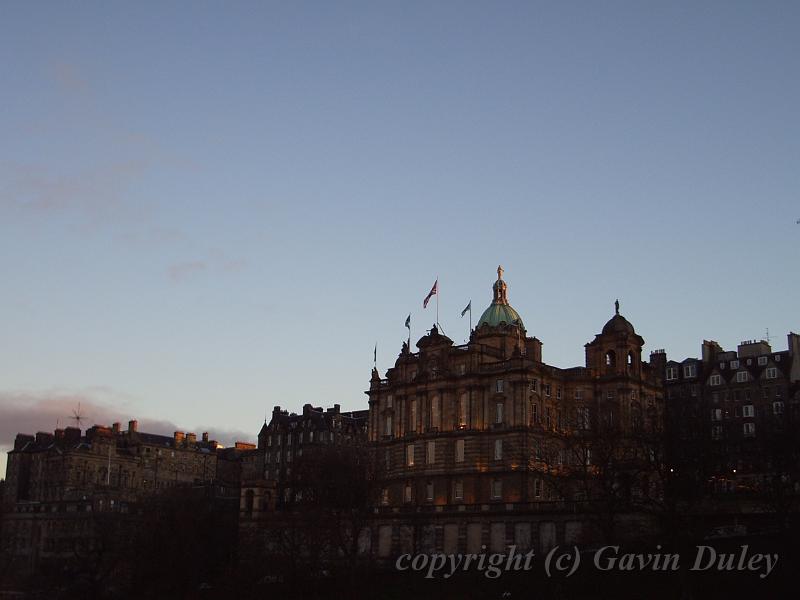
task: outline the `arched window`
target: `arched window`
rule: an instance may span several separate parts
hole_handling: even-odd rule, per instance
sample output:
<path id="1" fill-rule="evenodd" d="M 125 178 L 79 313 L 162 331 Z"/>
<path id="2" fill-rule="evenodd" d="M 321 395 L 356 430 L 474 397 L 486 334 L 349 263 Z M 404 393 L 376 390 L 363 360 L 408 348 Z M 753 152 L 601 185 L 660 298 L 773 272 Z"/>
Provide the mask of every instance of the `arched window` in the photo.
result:
<path id="1" fill-rule="evenodd" d="M 610 350 L 606 353 L 605 358 L 607 368 L 608 367 L 614 367 L 616 364 L 616 356 L 614 350 Z"/>
<path id="2" fill-rule="evenodd" d="M 628 352 L 627 359 L 627 363 L 628 367 L 633 367 L 634 363 L 634 356 L 633 352 Z"/>

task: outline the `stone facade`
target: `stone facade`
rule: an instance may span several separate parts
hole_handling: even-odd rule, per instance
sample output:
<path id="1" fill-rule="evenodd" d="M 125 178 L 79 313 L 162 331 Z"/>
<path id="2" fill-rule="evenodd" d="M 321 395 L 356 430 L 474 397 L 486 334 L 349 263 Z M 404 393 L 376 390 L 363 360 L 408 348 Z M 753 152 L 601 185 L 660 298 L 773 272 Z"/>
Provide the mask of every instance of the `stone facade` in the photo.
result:
<path id="1" fill-rule="evenodd" d="M 542 361 L 542 342 L 528 334 L 519 315 L 508 305 L 507 286 L 499 269 L 492 303 L 478 323 L 467 344 L 458 346 L 435 327 L 418 341 L 415 354 L 405 343 L 395 364 L 382 379 L 374 370 L 369 391 L 369 439 L 382 463 L 383 481 L 375 545 L 383 555 L 403 550 L 409 545 L 463 550 L 523 541 L 542 547 L 578 536 L 584 525 L 575 515 L 580 490 L 568 493 L 541 474 L 552 471 L 553 464 L 543 465 L 545 460 L 558 461 L 559 468 L 567 469 L 574 460 L 563 443 L 577 432 L 606 427 L 625 435 L 658 427 L 663 415 L 662 372 L 641 359 L 644 341 L 617 309 L 611 319 L 586 347 L 585 366 L 563 369 Z M 592 464 L 589 450 L 582 466 Z"/>
<path id="2" fill-rule="evenodd" d="M 791 449 L 777 446 L 783 438 L 795 438 L 800 430 L 800 334 L 788 333 L 786 350 L 774 351 L 767 341 L 743 341 L 735 351 L 726 351 L 715 341 L 703 341 L 701 358 L 688 358 L 681 361 L 668 360 L 665 354 L 660 357 L 664 376 L 670 434 L 678 461 L 688 459 L 687 454 L 696 453 L 708 457 L 708 474 L 714 491 L 756 490 L 764 480 L 781 471 L 781 476 L 797 477 L 800 473 L 786 473 L 778 463 L 784 459 L 796 460 L 797 456 L 790 453 Z M 796 488 L 800 483 L 795 479 L 792 483 Z"/>

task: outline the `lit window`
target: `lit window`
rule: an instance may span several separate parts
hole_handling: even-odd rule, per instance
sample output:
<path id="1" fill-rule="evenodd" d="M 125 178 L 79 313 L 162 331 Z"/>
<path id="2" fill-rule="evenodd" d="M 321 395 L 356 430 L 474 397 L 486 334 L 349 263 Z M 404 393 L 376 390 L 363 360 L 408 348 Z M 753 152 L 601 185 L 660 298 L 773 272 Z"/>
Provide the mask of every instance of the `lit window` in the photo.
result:
<path id="1" fill-rule="evenodd" d="M 414 444 L 408 444 L 406 447 L 406 466 L 414 466 Z"/>
<path id="2" fill-rule="evenodd" d="M 465 440 L 460 439 L 455 441 L 455 462 L 459 463 L 464 462 Z"/>
<path id="3" fill-rule="evenodd" d="M 497 439 L 499 440 L 495 440 L 494 449 L 494 460 L 501 460 L 503 457 L 503 444 L 502 440 Z"/>
<path id="4" fill-rule="evenodd" d="M 467 394 L 465 393 L 460 396 L 459 400 L 458 409 L 458 424 L 461 426 L 466 426 L 467 422 Z"/>

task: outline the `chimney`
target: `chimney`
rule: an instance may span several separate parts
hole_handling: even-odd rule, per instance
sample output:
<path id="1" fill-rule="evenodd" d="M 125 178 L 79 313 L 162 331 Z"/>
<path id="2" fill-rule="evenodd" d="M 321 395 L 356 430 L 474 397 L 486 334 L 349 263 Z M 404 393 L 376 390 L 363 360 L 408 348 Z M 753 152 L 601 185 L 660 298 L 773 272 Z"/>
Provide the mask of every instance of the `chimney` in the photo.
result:
<path id="1" fill-rule="evenodd" d="M 121 423 L 119 422 L 114 422 L 112 425 L 112 430 L 113 434 L 117 435 L 120 434 L 121 430 Z"/>
<path id="2" fill-rule="evenodd" d="M 138 421 L 136 420 L 130 420 L 128 424 L 128 432 L 131 433 L 136 433 L 138 430 Z"/>
<path id="3" fill-rule="evenodd" d="M 180 431 L 175 431 L 174 434 L 174 446 L 177 448 L 183 445 L 183 444 L 185 440 L 185 436 L 184 432 Z"/>
<path id="4" fill-rule="evenodd" d="M 64 439 L 65 435 L 64 429 L 60 428 L 59 428 L 54 431 L 55 437 L 56 440 L 60 440 Z"/>
<path id="5" fill-rule="evenodd" d="M 52 443 L 53 439 L 53 434 L 46 432 L 37 432 L 35 437 L 37 445 L 46 445 Z"/>
<path id="6" fill-rule="evenodd" d="M 80 428 L 74 427 L 68 427 L 65 429 L 65 433 L 64 437 L 67 442 L 76 442 L 80 440 L 81 436 L 81 432 Z"/>
<path id="7" fill-rule="evenodd" d="M 187 445 L 191 446 L 196 444 L 196 434 L 192 432 L 186 434 L 186 437 Z"/>
<path id="8" fill-rule="evenodd" d="M 209 441 L 209 433 L 207 432 L 203 432 L 202 435 L 202 440 L 204 443 L 208 443 Z"/>
<path id="9" fill-rule="evenodd" d="M 34 436 L 26 434 L 17 434 L 15 439 L 14 446 L 14 450 L 19 450 L 23 448 L 27 444 L 35 440 Z"/>

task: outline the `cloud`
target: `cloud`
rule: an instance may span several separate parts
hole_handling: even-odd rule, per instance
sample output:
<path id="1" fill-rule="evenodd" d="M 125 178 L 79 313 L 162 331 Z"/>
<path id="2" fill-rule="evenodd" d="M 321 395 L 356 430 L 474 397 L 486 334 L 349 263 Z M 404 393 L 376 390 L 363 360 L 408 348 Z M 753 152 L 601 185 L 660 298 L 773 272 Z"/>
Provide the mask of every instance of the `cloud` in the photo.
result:
<path id="1" fill-rule="evenodd" d="M 139 431 L 171 436 L 175 431 L 209 432 L 210 437 L 228 447 L 237 441 L 252 440 L 256 436 L 255 432 L 246 432 L 214 426 L 200 426 L 191 428 L 176 424 L 172 421 L 148 417 L 133 410 L 131 399 L 126 396 L 105 388 L 92 388 L 80 392 L 61 391 L 48 391 L 31 393 L 0 391 L 0 447 L 11 448 L 17 433 L 34 434 L 39 431 L 51 432 L 57 427 L 75 426 L 74 414 L 80 404 L 80 413 L 83 417 L 81 425 L 83 430 L 95 424 L 110 425 L 114 422 L 121 422 L 125 428 L 129 420 L 138 420 Z"/>

